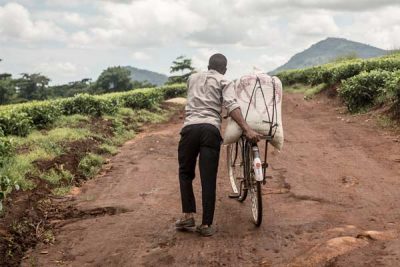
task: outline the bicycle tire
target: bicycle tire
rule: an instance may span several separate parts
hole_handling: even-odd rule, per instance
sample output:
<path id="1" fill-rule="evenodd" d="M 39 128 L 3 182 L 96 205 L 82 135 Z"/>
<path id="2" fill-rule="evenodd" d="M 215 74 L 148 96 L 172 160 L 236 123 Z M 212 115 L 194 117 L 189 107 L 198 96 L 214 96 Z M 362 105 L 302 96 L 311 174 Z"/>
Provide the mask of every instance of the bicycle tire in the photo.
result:
<path id="1" fill-rule="evenodd" d="M 244 173 L 243 163 L 242 144 L 239 140 L 238 143 L 228 145 L 227 150 L 227 157 L 228 173 L 231 185 L 233 192 L 239 194 L 238 198 L 236 198 L 239 202 L 243 202 L 247 196 L 247 189 L 245 188 Z M 236 148 L 237 145 L 237 150 Z"/>
<path id="2" fill-rule="evenodd" d="M 247 176 L 248 190 L 250 191 L 251 205 L 251 209 L 253 222 L 258 228 L 262 222 L 263 213 L 261 187 L 261 182 L 255 180 L 253 168 L 253 158 L 252 147 L 250 144 L 246 144 L 246 151 L 245 156 L 247 159 L 245 171 L 247 171 Z"/>
<path id="3" fill-rule="evenodd" d="M 256 181 L 252 186 L 253 188 L 250 189 L 252 196 L 251 195 L 252 201 L 252 210 L 253 220 L 254 224 L 258 227 L 261 225 L 263 216 L 262 200 L 261 187 L 261 182 Z M 255 189 L 254 190 L 254 191 L 251 190 Z"/>

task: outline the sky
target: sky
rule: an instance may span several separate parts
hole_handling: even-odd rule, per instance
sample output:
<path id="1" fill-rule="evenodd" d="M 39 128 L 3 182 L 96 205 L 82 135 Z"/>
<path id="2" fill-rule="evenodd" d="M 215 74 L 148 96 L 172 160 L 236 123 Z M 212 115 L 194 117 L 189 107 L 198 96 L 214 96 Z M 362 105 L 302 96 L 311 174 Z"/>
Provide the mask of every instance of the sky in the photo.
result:
<path id="1" fill-rule="evenodd" d="M 22 0 L 8 1 L 0 0 L 0 59 L 0 73 L 7 72 L 17 76 L 21 73 L 41 73 L 49 77 L 54 85 L 89 78 L 97 79 L 102 70 L 110 66 L 127 65 L 163 73 L 169 75 L 169 67 L 175 58 L 182 55 L 192 58 L 194 66 L 198 69 L 206 69 L 209 56 L 217 52 L 225 54 L 228 59 L 228 79 L 238 77 L 252 70 L 253 66 L 269 71 L 287 62 L 291 56 L 328 37 L 339 37 L 361 42 L 386 49 L 400 49 L 400 0 L 222 0 Z"/>

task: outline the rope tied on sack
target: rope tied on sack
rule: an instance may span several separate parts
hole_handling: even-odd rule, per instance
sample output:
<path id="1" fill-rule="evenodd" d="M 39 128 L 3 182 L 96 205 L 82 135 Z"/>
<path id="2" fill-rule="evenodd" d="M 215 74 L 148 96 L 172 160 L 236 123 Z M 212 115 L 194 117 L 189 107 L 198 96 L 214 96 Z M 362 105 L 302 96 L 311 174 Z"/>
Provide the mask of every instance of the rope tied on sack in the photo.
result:
<path id="1" fill-rule="evenodd" d="M 272 76 L 272 86 L 273 90 L 272 101 L 272 117 L 269 111 L 267 103 L 260 79 L 257 75 L 256 77 L 256 81 L 254 86 L 252 92 L 247 109 L 245 117 L 245 121 L 247 121 L 248 114 L 254 97 L 254 104 L 256 108 L 257 106 L 257 102 L 256 94 L 258 90 L 261 92 L 266 111 L 267 111 L 268 120 L 261 121 L 267 123 L 271 126 L 270 127 L 268 135 L 269 136 L 273 139 L 279 125 L 275 122 L 278 120 L 277 115 L 278 117 L 276 98 L 276 85 L 275 80 Z"/>

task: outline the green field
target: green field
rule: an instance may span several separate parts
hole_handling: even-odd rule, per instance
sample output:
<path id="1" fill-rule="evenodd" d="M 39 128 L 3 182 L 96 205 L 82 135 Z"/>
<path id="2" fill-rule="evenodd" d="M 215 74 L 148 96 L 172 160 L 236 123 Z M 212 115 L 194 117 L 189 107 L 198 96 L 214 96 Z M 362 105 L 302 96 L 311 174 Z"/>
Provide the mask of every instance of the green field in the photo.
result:
<path id="1" fill-rule="evenodd" d="M 70 187 L 77 184 L 82 180 L 93 177 L 97 172 L 107 156 L 115 154 L 118 146 L 128 139 L 133 137 L 144 123 L 164 121 L 170 114 L 170 110 L 161 109 L 159 105 L 163 100 L 184 95 L 186 91 L 186 85 L 178 84 L 158 88 L 136 89 L 131 91 L 96 95 L 81 94 L 74 97 L 61 99 L 2 106 L 0 108 L 0 213 L 2 209 L 2 201 L 14 190 L 28 190 L 36 188 L 38 184 L 45 183 L 47 188 L 51 189 L 54 194 L 64 194 L 68 192 Z"/>
<path id="2" fill-rule="evenodd" d="M 303 86 L 307 86 L 312 90 L 318 92 L 326 88 L 333 87 L 337 88 L 338 95 L 344 101 L 350 112 L 358 112 L 367 110 L 372 107 L 376 106 L 385 105 L 389 106 L 393 116 L 398 117 L 400 113 L 400 52 L 385 56 L 366 60 L 360 59 L 343 60 L 319 66 L 304 69 L 285 71 L 277 74 L 286 88 L 293 90 L 293 87 L 297 87 L 312 94 L 313 92 L 309 90 L 305 90 Z"/>

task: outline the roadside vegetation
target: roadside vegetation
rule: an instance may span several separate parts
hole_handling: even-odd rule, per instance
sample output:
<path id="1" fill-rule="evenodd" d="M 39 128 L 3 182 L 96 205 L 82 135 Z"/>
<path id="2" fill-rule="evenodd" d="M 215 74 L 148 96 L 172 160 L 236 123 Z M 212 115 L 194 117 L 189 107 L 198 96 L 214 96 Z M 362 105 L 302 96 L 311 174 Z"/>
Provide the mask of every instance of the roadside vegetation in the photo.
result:
<path id="1" fill-rule="evenodd" d="M 34 246 L 38 242 L 52 243 L 54 239 L 52 231 L 53 227 L 48 218 L 56 218 L 64 216 L 61 207 L 54 203 L 54 199 L 70 194 L 71 190 L 89 179 L 95 177 L 109 157 L 116 154 L 119 146 L 136 135 L 146 124 L 163 122 L 177 112 L 179 107 L 163 104 L 164 100 L 184 95 L 187 87 L 183 84 L 177 84 L 157 88 L 137 89 L 129 91 L 99 95 L 79 94 L 70 98 L 32 102 L 4 106 L 0 106 L 0 265 L 17 266 L 27 248 Z"/>
<path id="2" fill-rule="evenodd" d="M 98 96 L 82 94 L 69 98 L 3 106 L 0 107 L 0 213 L 2 209 L 2 201 L 15 189 L 27 190 L 35 188 L 40 180 L 46 181 L 52 189 L 60 193 L 59 187 L 64 188 L 73 185 L 81 180 L 93 177 L 97 172 L 104 161 L 104 157 L 115 154 L 118 146 L 133 136 L 144 123 L 164 121 L 166 115 L 165 110 L 160 109 L 159 105 L 163 100 L 185 94 L 185 85 L 173 85 L 159 88 L 138 89 L 126 92 L 105 94 Z M 71 162 L 63 155 L 72 155 Z"/>
<path id="3" fill-rule="evenodd" d="M 34 74 L 24 73 L 19 77 L 14 77 L 10 74 L 6 73 L 0 73 L 0 105 L 8 104 L 23 103 L 35 100 L 43 100 L 70 97 L 80 94 L 85 93 L 94 95 L 115 92 L 129 91 L 133 89 L 155 87 L 155 85 L 146 81 L 142 82 L 131 79 L 129 70 L 124 67 L 118 66 L 114 66 L 106 69 L 101 73 L 97 80 L 93 81 L 88 78 L 83 79 L 79 81 L 73 81 L 66 84 L 54 85 L 50 85 L 51 79 L 40 73 L 32 73 Z"/>
<path id="4" fill-rule="evenodd" d="M 305 69 L 285 71 L 277 74 L 286 88 L 293 91 L 304 92 L 307 98 L 325 89 L 333 89 L 343 101 L 347 107 L 349 111 L 353 113 L 366 111 L 372 108 L 386 106 L 389 114 L 394 119 L 400 119 L 400 53 L 393 53 L 383 57 L 364 60 L 355 58 L 336 60 L 332 63 Z"/>

